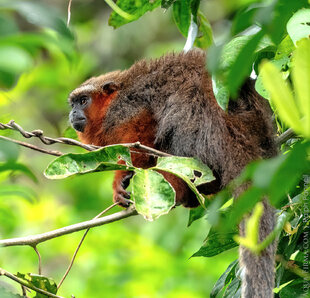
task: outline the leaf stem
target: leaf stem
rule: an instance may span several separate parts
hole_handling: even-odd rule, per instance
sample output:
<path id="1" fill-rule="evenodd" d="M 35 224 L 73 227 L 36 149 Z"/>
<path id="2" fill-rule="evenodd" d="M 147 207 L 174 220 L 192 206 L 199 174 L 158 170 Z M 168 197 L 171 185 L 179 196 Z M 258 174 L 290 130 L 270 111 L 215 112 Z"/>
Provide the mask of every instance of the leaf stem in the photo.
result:
<path id="1" fill-rule="evenodd" d="M 128 13 L 124 11 L 111 0 L 105 0 L 105 1 L 113 10 L 114 11 L 122 17 L 127 20 L 131 21 L 136 19 L 137 18 L 133 15 L 129 14 Z"/>

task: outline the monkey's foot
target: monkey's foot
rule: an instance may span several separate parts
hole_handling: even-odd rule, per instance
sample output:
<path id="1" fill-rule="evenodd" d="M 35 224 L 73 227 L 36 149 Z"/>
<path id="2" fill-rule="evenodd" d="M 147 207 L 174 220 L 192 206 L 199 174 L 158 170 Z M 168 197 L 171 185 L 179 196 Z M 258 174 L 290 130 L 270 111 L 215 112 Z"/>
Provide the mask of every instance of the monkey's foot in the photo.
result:
<path id="1" fill-rule="evenodd" d="M 119 205 L 123 207 L 128 208 L 133 202 L 134 201 L 130 200 L 130 192 L 128 192 L 122 188 L 120 188 L 114 193 L 113 197 L 113 201 Z"/>

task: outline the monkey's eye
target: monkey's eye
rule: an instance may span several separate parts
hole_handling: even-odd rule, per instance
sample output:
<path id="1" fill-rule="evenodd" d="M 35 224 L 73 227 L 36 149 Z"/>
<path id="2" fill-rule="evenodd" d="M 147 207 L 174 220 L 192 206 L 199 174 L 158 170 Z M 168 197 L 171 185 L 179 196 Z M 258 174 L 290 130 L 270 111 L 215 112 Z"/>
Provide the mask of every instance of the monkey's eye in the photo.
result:
<path id="1" fill-rule="evenodd" d="M 81 105 L 85 105 L 88 101 L 88 97 L 86 96 L 82 96 L 82 98 L 81 96 L 79 100 Z"/>

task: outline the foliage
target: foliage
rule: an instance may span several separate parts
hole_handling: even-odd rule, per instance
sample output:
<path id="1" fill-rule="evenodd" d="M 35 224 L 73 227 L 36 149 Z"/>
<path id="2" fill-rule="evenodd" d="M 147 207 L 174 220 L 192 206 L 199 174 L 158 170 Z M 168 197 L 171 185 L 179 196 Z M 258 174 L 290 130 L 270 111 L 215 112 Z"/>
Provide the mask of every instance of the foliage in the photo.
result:
<path id="1" fill-rule="evenodd" d="M 137 23 L 141 30 L 142 15 L 155 15 L 159 9 L 168 10 L 181 34 L 186 38 L 193 24 L 199 28 L 194 44 L 204 49 L 208 47 L 207 67 L 212 74 L 214 93 L 221 107 L 227 110 L 228 102 L 237 96 L 239 88 L 251 73 L 257 75 L 256 90 L 272 104 L 279 134 L 291 126 L 298 135 L 283 143 L 280 156 L 250 164 L 239 177 L 210 201 L 205 199 L 197 190 L 198 185 L 214 179 L 210 170 L 198 160 L 188 158 L 172 157 L 159 158 L 156 166 L 150 169 L 133 168 L 128 148 L 118 145 L 87 153 L 68 153 L 52 161 L 44 173 L 48 178 L 59 179 L 75 175 L 71 180 L 49 182 L 46 193 L 42 192 L 42 178 L 38 175 L 42 170 L 42 166 L 34 172 L 29 166 L 29 157 L 20 157 L 16 146 L 6 142 L 0 142 L 0 198 L 13 198 L 9 203 L 1 199 L 0 204 L 1 233 L 6 236 L 19 231 L 19 227 L 30 224 L 27 228 L 38 231 L 37 217 L 42 216 L 42 222 L 52 229 L 45 215 L 53 213 L 57 226 L 69 224 L 69 218 L 78 219 L 86 212 L 103 209 L 97 198 L 103 195 L 111 196 L 111 191 L 106 191 L 107 180 L 100 175 L 101 171 L 124 169 L 135 171 L 131 187 L 137 211 L 147 219 L 153 220 L 169 212 L 169 217 L 160 217 L 157 230 L 152 225 L 153 242 L 137 234 L 149 224 L 131 223 L 132 227 L 122 225 L 110 227 L 97 238 L 90 238 L 90 244 L 81 256 L 81 269 L 92 275 L 81 285 L 82 276 L 76 275 L 70 285 L 84 297 L 97 297 L 104 286 L 112 296 L 123 296 L 123 289 L 131 297 L 143 295 L 150 297 L 205 297 L 209 290 L 197 283 L 198 277 L 212 271 L 210 261 L 241 243 L 258 253 L 275 238 L 279 237 L 275 297 L 300 297 L 309 290 L 309 272 L 305 264 L 309 257 L 308 236 L 309 231 L 310 119 L 310 46 L 309 5 L 307 0 L 291 1 L 218 1 L 215 8 L 222 10 L 220 19 L 211 22 L 213 12 L 208 12 L 202 2 L 195 0 L 160 0 L 152 1 L 120 0 L 106 2 L 113 8 L 108 23 L 117 29 L 113 35 Z M 94 65 L 100 64 L 92 46 L 94 29 L 101 30 L 97 23 L 99 7 L 95 6 L 77 13 L 76 35 L 65 24 L 64 17 L 49 5 L 32 1 L 1 1 L 0 9 L 0 87 L 8 90 L 0 95 L 0 107 L 11 107 L 11 97 L 15 105 L 13 116 L 21 112 L 16 106 L 25 98 L 38 98 L 20 119 L 36 122 L 40 129 L 42 123 L 60 135 L 66 126 L 64 96 L 89 74 L 99 71 Z M 206 238 L 199 250 L 193 254 L 193 247 L 184 254 L 180 253 L 188 241 L 177 224 L 172 209 L 175 199 L 174 190 L 161 174 L 164 170 L 183 179 L 195 193 L 202 206 L 190 211 L 188 225 L 192 234 L 188 238 L 194 238 L 194 231 Z M 240 297 L 240 270 L 236 259 L 228 267 L 215 284 L 210 297 Z M 278 225 L 266 240 L 260 244 L 257 239 L 261 197 L 267 196 L 278 211 Z M 30 274 L 18 273 L 17 277 L 55 294 L 57 285 L 48 278 Z M 210 44 L 219 37 L 212 32 L 210 22 L 215 28 L 221 18 L 231 22 L 230 32 L 221 38 L 221 42 Z M 187 273 L 184 258 L 190 255 L 207 257 L 205 267 L 192 266 Z M 235 238 L 238 222 L 252 210 L 258 205 L 248 220 L 245 238 Z M 252 184 L 234 203 L 231 199 L 234 187 L 248 182 Z M 71 194 L 72 206 L 53 203 L 65 191 Z M 50 261 L 47 271 L 54 274 L 53 265 L 58 256 L 49 248 L 44 251 Z M 25 208 L 28 201 L 34 204 L 39 196 L 47 204 L 37 213 L 34 206 Z M 70 256 L 72 243 L 67 241 L 68 245 L 58 244 L 56 251 L 64 250 Z M 20 259 L 34 271 L 34 260 L 27 256 Z M 0 296 L 18 297 L 0 286 Z M 177 276 L 177 281 L 170 281 L 172 286 L 161 281 L 170 276 Z M 95 253 L 97 247 L 107 241 L 101 250 L 107 257 Z M 86 43 L 79 49 L 76 44 L 84 38 Z M 97 263 L 102 268 L 107 268 L 101 277 Z M 169 31 L 166 27 L 160 30 L 162 37 Z M 47 104 L 39 105 L 43 99 L 55 98 L 55 101 L 45 100 Z M 211 227 L 206 235 L 205 218 Z M 61 188 L 52 193 L 52 185 L 57 185 Z M 146 39 L 153 31 L 149 30 L 141 39 Z M 114 62 L 116 46 L 109 60 Z M 141 277 L 141 284 L 133 279 L 137 275 Z M 0 118 L 3 122 L 9 116 L 2 114 Z M 191 274 L 196 277 L 187 284 Z M 30 272 L 26 266 L 20 272 Z M 121 244 L 126 248 L 126 253 L 120 249 Z M 166 249 L 158 248 L 160 242 Z M 22 18 L 22 25 L 15 19 Z M 12 256 L 7 252 L 6 260 Z M 89 195 L 90 186 L 94 193 Z M 194 230 L 200 224 L 201 230 Z M 115 246 L 107 246 L 112 241 Z M 197 262 L 194 257 L 189 262 Z M 107 281 L 103 286 L 102 279 Z"/>

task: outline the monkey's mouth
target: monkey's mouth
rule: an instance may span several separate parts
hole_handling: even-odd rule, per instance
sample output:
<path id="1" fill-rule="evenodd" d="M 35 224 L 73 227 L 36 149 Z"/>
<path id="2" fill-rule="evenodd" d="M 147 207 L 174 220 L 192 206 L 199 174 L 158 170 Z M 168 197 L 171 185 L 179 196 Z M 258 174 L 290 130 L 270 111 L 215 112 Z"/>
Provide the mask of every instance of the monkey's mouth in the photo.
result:
<path id="1" fill-rule="evenodd" d="M 81 120 L 77 121 L 74 121 L 72 124 L 73 128 L 78 131 L 80 132 L 84 132 L 84 131 L 86 124 L 86 120 Z"/>

